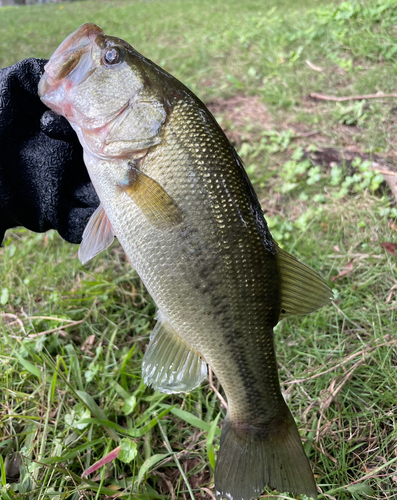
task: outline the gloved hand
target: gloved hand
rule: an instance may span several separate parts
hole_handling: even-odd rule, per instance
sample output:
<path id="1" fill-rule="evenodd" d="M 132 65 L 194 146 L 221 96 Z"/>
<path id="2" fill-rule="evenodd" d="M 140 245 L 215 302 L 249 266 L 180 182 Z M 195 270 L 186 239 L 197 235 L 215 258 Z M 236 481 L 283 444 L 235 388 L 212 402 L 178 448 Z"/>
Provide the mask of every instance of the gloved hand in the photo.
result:
<path id="1" fill-rule="evenodd" d="M 99 200 L 91 183 L 83 159 L 82 149 L 74 132 L 66 120 L 46 108 L 37 95 L 37 85 L 44 70 L 45 60 L 35 59 L 26 59 L 8 68 L 0 69 L 0 244 L 3 239 L 5 230 L 17 226 L 23 226 L 33 231 L 42 232 L 52 228 L 56 229 L 63 238 L 72 243 L 80 243 L 83 230 L 90 216 L 99 204 Z"/>

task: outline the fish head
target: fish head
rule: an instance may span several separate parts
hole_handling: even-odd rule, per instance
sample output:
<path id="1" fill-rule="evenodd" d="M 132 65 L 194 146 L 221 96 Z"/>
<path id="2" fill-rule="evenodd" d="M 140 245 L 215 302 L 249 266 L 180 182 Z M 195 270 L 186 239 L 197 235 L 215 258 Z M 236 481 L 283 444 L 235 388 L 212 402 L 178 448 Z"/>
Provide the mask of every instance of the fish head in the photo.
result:
<path id="1" fill-rule="evenodd" d="M 99 26 L 87 22 L 66 38 L 54 53 L 45 67 L 45 71 L 39 83 L 38 91 L 42 101 L 50 108 L 67 119 L 75 130 L 85 150 L 96 156 L 103 157 L 125 157 L 161 142 L 160 132 L 167 115 L 162 88 L 156 66 L 138 53 L 126 42 L 120 38 L 107 36 Z"/>

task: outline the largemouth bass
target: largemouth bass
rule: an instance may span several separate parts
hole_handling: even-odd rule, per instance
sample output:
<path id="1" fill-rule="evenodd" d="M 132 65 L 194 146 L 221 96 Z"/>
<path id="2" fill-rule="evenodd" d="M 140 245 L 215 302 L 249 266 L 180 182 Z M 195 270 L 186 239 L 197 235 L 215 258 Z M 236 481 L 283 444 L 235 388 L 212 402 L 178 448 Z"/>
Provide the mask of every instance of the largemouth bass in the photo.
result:
<path id="1" fill-rule="evenodd" d="M 281 393 L 273 340 L 273 328 L 281 318 L 294 314 L 308 313 L 328 303 L 332 294 L 325 282 L 313 271 L 282 250 L 272 238 L 256 195 L 237 154 L 205 105 L 179 81 L 118 38 L 105 35 L 100 27 L 86 23 L 69 36 L 59 47 L 49 61 L 39 85 L 39 94 L 46 105 L 67 118 L 76 132 L 83 147 L 86 166 L 101 202 L 87 225 L 79 252 L 81 260 L 85 262 L 109 246 L 116 235 L 130 260 L 158 306 L 157 322 L 143 360 L 143 375 L 145 383 L 167 393 L 192 391 L 207 375 L 207 363 L 214 371 L 225 392 L 228 404 L 215 471 L 215 490 L 218 498 L 250 500 L 260 495 L 265 486 L 317 498 L 315 481 L 295 423 Z"/>

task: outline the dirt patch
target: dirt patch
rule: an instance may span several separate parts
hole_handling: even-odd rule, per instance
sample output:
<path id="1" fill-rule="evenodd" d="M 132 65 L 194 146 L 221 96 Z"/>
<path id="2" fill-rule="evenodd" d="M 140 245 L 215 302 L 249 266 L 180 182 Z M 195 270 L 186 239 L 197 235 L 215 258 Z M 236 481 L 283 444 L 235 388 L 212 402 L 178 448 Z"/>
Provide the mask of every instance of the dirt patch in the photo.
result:
<path id="1" fill-rule="evenodd" d="M 207 106 L 220 124 L 222 128 L 233 145 L 239 145 L 247 138 L 256 135 L 264 130 L 274 129 L 275 124 L 265 105 L 263 104 L 258 96 L 236 95 L 228 99 L 220 98 L 206 104 Z"/>
<path id="2" fill-rule="evenodd" d="M 284 120 L 276 121 L 258 96 L 236 95 L 229 98 L 219 98 L 206 105 L 218 121 L 233 145 L 238 149 L 243 142 L 254 143 L 265 130 L 281 131 L 290 129 L 294 131 L 295 141 L 299 143 L 313 162 L 329 168 L 332 164 L 346 163 L 350 165 L 356 156 L 364 160 L 371 160 L 372 168 L 382 173 L 396 201 L 397 201 L 397 183 L 396 164 L 397 156 L 394 151 L 384 156 L 366 154 L 360 151 L 360 145 L 355 140 L 361 129 L 355 125 L 348 125 L 337 123 L 332 131 L 332 135 L 340 148 L 330 148 L 330 133 L 324 134 L 314 128 L 310 129 L 307 124 L 294 121 Z M 311 113 L 317 113 L 328 112 L 308 96 L 304 101 Z M 314 143 L 318 149 L 316 153 L 306 150 L 309 141 Z"/>
<path id="3" fill-rule="evenodd" d="M 359 152 L 356 147 L 352 147 L 344 150 L 339 150 L 332 148 L 320 148 L 315 151 L 311 151 L 310 149 L 305 150 L 305 156 L 310 159 L 312 163 L 328 168 L 330 168 L 334 165 L 344 164 L 351 170 L 350 175 L 354 174 L 353 161 L 358 158 L 361 160 L 371 162 L 371 169 L 381 173 L 394 198 L 394 199 L 397 204 L 397 170 L 396 163 L 387 158 L 384 158 L 376 154 L 371 155 L 369 154 Z"/>
<path id="4" fill-rule="evenodd" d="M 219 98 L 206 104 L 219 123 L 233 145 L 238 148 L 243 141 L 254 142 L 260 136 L 263 131 L 281 131 L 290 129 L 295 133 L 297 139 L 305 138 L 315 136 L 316 141 L 327 144 L 329 143 L 329 137 L 322 137 L 319 131 L 309 127 L 305 124 L 292 121 L 276 121 L 265 105 L 261 100 L 259 96 L 249 96 L 240 94 L 229 98 Z"/>
<path id="5" fill-rule="evenodd" d="M 233 145 L 238 148 L 242 142 L 255 142 L 263 132 L 271 130 L 280 132 L 290 129 L 295 133 L 295 138 L 304 148 L 309 141 L 319 147 L 335 147 L 359 152 L 368 149 L 362 142 L 362 135 L 367 132 L 365 128 L 361 128 L 356 124 L 346 125 L 330 118 L 326 119 L 331 112 L 328 103 L 316 100 L 308 95 L 303 97 L 298 107 L 292 111 L 281 111 L 277 116 L 270 112 L 258 96 L 253 96 L 238 94 L 229 98 L 219 98 L 206 104 L 209 109 L 218 121 Z M 386 136 L 386 140 L 389 146 L 387 152 L 382 156 L 397 162 L 397 145 L 389 139 L 394 133 L 397 123 L 397 107 L 391 107 L 379 125 Z M 298 110 L 304 113 L 317 116 L 319 120 L 318 124 L 304 122 L 296 120 L 296 114 Z"/>

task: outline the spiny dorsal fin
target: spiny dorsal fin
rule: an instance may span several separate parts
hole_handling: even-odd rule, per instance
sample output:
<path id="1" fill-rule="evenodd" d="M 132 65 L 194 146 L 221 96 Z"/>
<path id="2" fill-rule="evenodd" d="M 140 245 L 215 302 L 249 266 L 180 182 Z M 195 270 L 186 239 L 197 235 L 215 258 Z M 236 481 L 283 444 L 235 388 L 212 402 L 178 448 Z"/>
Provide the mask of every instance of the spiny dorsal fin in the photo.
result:
<path id="1" fill-rule="evenodd" d="M 277 261 L 281 282 L 281 310 L 279 319 L 292 315 L 305 314 L 312 312 L 329 303 L 332 298 L 332 290 L 318 273 L 299 261 L 276 244 L 277 254 Z"/>
<path id="2" fill-rule="evenodd" d="M 127 193 L 130 197 L 138 206 L 149 222 L 158 229 L 165 230 L 173 227 L 181 223 L 183 219 L 182 212 L 176 203 L 172 198 L 159 183 L 141 171 L 132 163 L 129 164 L 130 172 L 129 179 L 127 184 L 121 183 L 119 185 L 121 189 Z"/>
<path id="3" fill-rule="evenodd" d="M 110 246 L 114 239 L 115 235 L 110 222 L 101 204 L 99 205 L 89 220 L 87 225 L 84 230 L 81 243 L 79 249 L 78 254 L 80 261 L 84 264 Z"/>
<path id="4" fill-rule="evenodd" d="M 150 385 L 154 388 L 166 393 L 171 393 L 188 392 L 196 388 L 207 375 L 207 368 L 206 364 L 198 352 L 194 350 L 173 330 L 171 326 L 159 312 L 157 318 L 157 323 L 151 335 L 149 344 L 143 359 L 142 368 L 142 373 L 145 384 Z"/>

